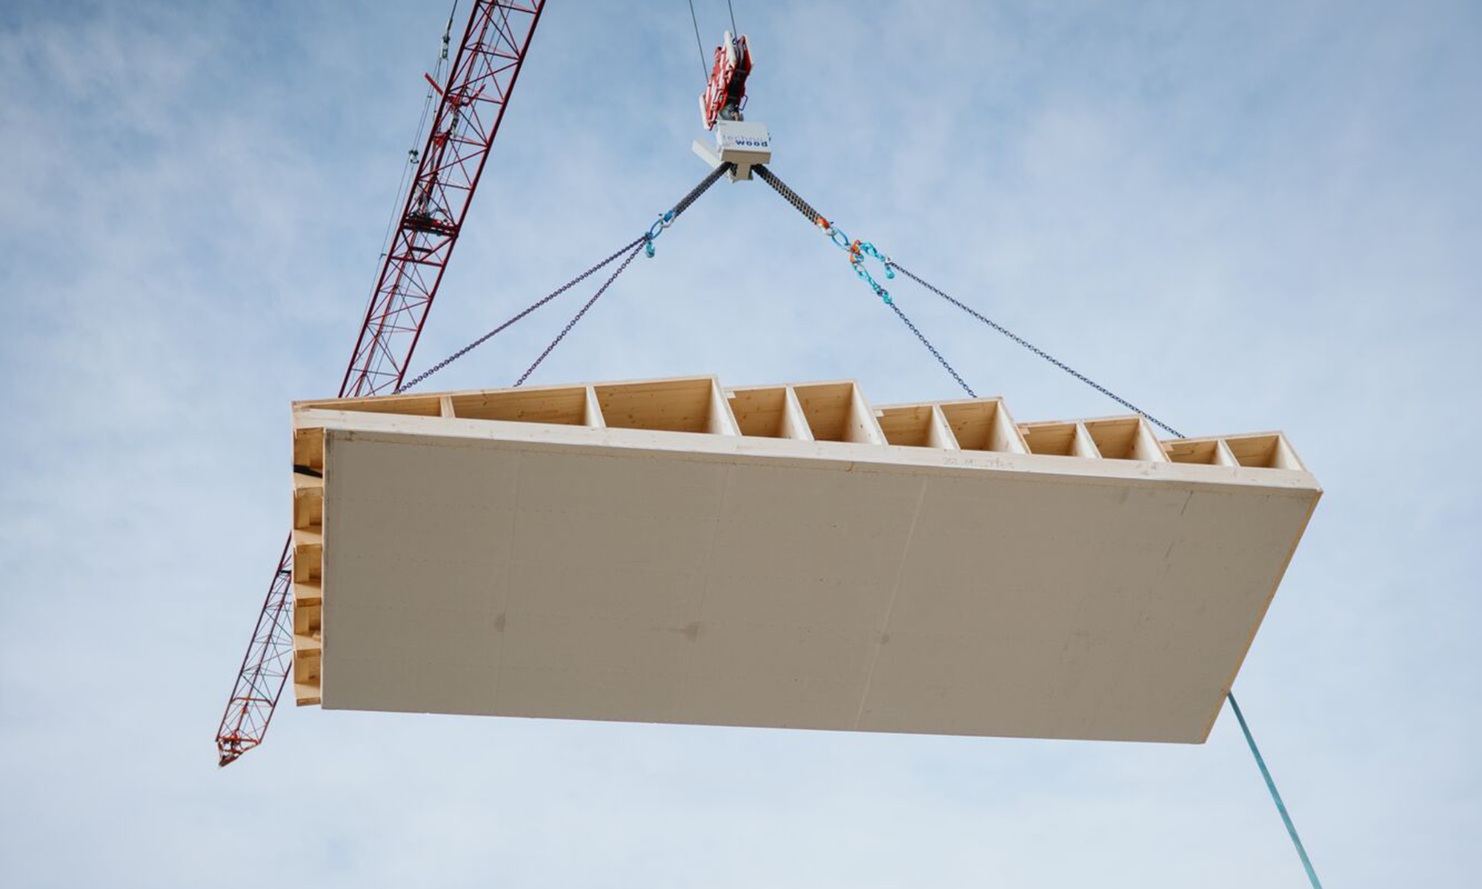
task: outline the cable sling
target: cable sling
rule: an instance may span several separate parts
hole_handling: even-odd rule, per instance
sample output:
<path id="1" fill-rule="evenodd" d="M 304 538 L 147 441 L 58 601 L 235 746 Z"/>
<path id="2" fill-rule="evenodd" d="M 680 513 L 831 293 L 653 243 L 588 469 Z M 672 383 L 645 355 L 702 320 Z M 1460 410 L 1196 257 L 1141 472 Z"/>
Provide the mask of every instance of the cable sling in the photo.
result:
<path id="1" fill-rule="evenodd" d="M 863 257 L 868 256 L 878 259 L 884 266 L 887 278 L 894 278 L 897 271 L 1009 339 L 1177 438 L 1184 439 L 1184 435 L 1140 408 L 959 300 L 919 277 L 867 242 L 852 241 L 810 204 L 763 165 L 757 164 L 751 167 L 760 178 L 829 238 L 836 245 L 849 252 L 856 274 L 863 279 L 970 396 L 976 398 L 974 392 L 940 352 L 902 311 L 890 295 L 863 267 Z M 1323 889 L 1294 824 L 1231 690 L 1226 696 L 1299 857 L 1313 889 Z"/>
<path id="2" fill-rule="evenodd" d="M 435 364 L 397 389 L 396 394 L 404 393 L 513 325 L 626 254 L 625 259 L 522 375 L 514 385 L 521 386 L 634 259 L 638 250 L 643 249 L 651 258 L 654 254 L 653 241 L 717 181 L 731 169 L 732 165 L 727 163 L 717 167 L 658 219 L 648 231 L 619 248 L 607 257 L 502 323 Z"/>

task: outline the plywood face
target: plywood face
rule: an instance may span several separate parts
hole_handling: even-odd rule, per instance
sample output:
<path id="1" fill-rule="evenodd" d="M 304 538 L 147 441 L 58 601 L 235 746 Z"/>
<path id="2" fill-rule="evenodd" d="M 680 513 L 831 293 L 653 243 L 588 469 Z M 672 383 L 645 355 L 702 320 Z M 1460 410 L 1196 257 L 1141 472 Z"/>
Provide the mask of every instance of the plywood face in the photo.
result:
<path id="1" fill-rule="evenodd" d="M 323 428 L 322 703 L 326 708 L 1001 736 L 1203 742 L 1320 493 L 1306 471 L 1071 457 L 403 416 L 315 409 L 301 416 L 299 425 Z"/>

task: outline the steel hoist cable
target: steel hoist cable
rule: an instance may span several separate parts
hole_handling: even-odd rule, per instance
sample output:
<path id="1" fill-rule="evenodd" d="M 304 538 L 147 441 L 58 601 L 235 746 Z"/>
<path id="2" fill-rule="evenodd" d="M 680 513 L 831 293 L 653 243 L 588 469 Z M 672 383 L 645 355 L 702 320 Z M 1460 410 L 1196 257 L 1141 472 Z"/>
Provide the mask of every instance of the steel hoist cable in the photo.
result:
<path id="1" fill-rule="evenodd" d="M 1009 339 L 1177 438 L 1184 439 L 1184 435 L 1140 408 L 959 300 L 919 277 L 867 242 L 852 241 L 810 204 L 762 164 L 752 166 L 754 173 L 826 235 L 836 245 L 850 252 L 850 259 L 857 275 L 865 281 L 970 396 L 976 397 L 973 391 L 941 353 L 903 312 L 890 295 L 863 267 L 863 258 L 868 255 L 881 261 L 888 278 L 894 278 L 897 271 Z M 1321 885 L 1293 821 L 1259 750 L 1232 690 L 1226 692 L 1226 697 L 1304 868 L 1313 889 L 1321 889 Z"/>
<path id="2" fill-rule="evenodd" d="M 718 180 L 733 167 L 730 163 L 718 166 L 668 211 L 660 216 L 650 229 L 558 288 L 525 308 L 507 320 L 435 364 L 397 389 L 396 394 L 404 393 L 513 325 L 626 254 L 622 262 L 513 385 L 521 386 L 630 264 L 641 249 L 651 258 L 654 254 L 654 240 Z"/>

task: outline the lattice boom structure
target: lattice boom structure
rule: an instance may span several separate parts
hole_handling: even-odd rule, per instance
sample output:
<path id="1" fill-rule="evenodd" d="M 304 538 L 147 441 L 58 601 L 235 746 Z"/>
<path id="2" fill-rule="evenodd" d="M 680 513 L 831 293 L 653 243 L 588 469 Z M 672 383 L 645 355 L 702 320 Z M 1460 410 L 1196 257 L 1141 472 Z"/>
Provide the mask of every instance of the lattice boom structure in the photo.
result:
<path id="1" fill-rule="evenodd" d="M 545 0 L 475 0 L 445 84 L 432 84 L 441 97 L 424 146 L 417 156 L 418 166 L 375 286 L 338 394 L 342 397 L 372 396 L 397 389 L 402 382 L 489 155 Z M 217 733 L 219 763 L 225 766 L 262 741 L 288 675 L 293 643 L 290 624 L 293 545 L 290 539 L 284 547 Z"/>

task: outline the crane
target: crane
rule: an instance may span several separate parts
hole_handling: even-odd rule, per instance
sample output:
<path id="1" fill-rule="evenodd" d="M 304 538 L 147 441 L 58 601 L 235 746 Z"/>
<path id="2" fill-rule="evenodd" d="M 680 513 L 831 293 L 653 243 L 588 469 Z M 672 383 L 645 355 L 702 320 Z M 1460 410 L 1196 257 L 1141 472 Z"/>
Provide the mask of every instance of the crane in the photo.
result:
<path id="1" fill-rule="evenodd" d="M 707 130 L 714 128 L 718 119 L 743 121 L 742 111 L 745 105 L 745 83 L 753 65 L 746 35 L 734 37 L 730 31 L 725 31 L 721 44 L 715 51 L 712 71 L 706 86 L 699 98 L 702 118 Z"/>
<path id="2" fill-rule="evenodd" d="M 342 382 L 338 397 L 358 397 L 398 391 L 455 244 L 543 8 L 543 1 L 495 2 L 476 0 L 445 85 L 429 80 L 440 102 Z M 566 327 L 567 332 L 643 247 L 653 257 L 653 239 L 721 175 L 728 173 L 733 180 L 752 178 L 753 171 L 849 255 L 851 266 L 971 397 L 976 397 L 967 383 L 863 267 L 864 255 L 880 260 L 891 279 L 897 271 L 1013 341 L 1180 439 L 1182 434 L 898 264 L 867 242 L 851 241 L 764 165 L 771 160 L 770 135 L 764 125 L 744 121 L 745 83 L 753 67 L 747 37 L 725 32 L 700 101 L 702 123 L 715 133 L 715 147 L 697 139 L 692 148 L 714 171 L 648 231 L 571 283 L 576 283 L 632 248 L 627 259 Z M 285 544 L 217 734 L 219 765 L 226 766 L 262 742 L 292 665 L 295 635 L 292 620 L 294 550 L 292 535 Z M 1322 887 L 1232 690 L 1224 692 L 1313 888 Z M 522 313 L 515 320 L 567 289 L 567 284 Z M 502 326 L 464 349 L 476 347 Z"/>
<path id="3" fill-rule="evenodd" d="M 698 139 L 692 144 L 693 151 L 714 169 L 725 163 L 731 164 L 729 174 L 731 181 L 751 180 L 753 167 L 771 162 L 770 132 L 765 124 L 744 121 L 742 112 L 746 103 L 745 83 L 753 68 L 748 39 L 745 35 L 737 36 L 727 29 L 714 53 L 713 67 L 705 87 L 699 97 L 701 120 L 707 130 L 714 131 L 714 146 Z"/>
<path id="4" fill-rule="evenodd" d="M 475 0 L 444 85 L 427 78 L 438 96 L 437 108 L 373 292 L 339 390 L 339 398 L 369 396 L 394 391 L 401 385 L 486 163 L 544 5 L 544 0 Z M 291 536 L 284 546 L 217 733 L 219 765 L 226 766 L 262 742 L 289 674 L 294 655 L 292 615 L 294 555 Z"/>

